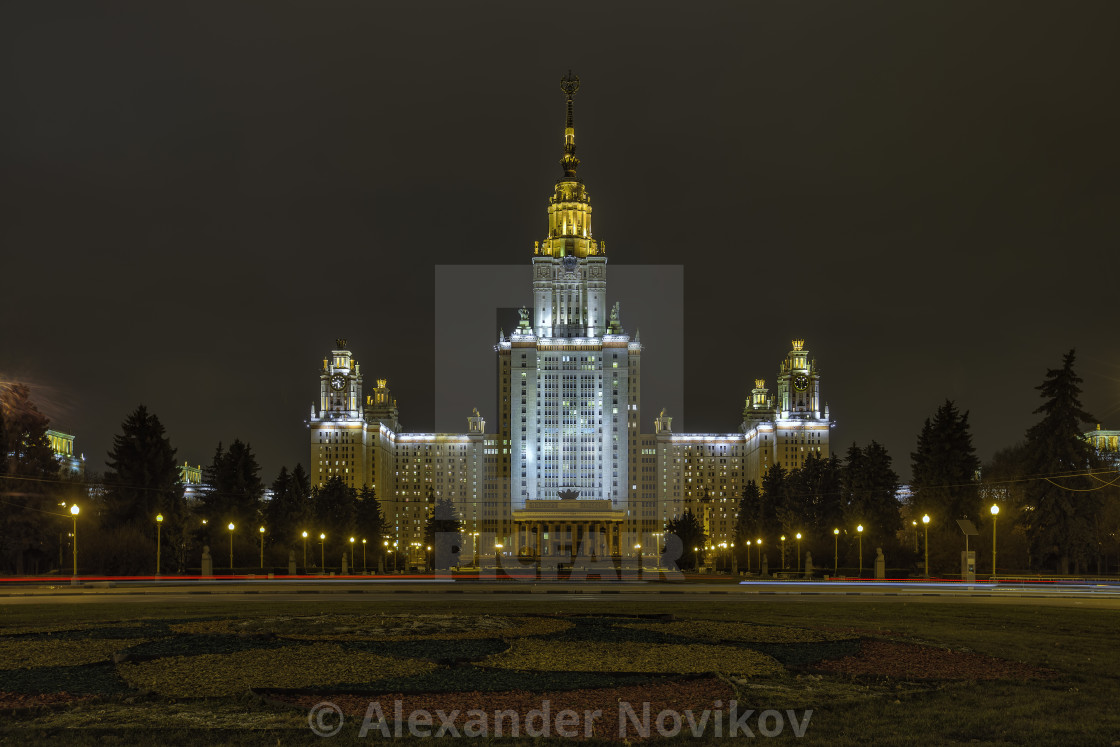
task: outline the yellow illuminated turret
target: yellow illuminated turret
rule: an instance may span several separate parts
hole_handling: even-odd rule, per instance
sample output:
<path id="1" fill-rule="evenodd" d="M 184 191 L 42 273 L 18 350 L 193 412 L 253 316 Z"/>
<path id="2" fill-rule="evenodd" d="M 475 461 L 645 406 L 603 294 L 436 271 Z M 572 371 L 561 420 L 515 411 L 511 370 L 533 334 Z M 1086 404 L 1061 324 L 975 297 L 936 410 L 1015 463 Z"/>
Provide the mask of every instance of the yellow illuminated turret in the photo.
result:
<path id="1" fill-rule="evenodd" d="M 563 175 L 557 182 L 548 208 L 549 220 L 548 237 L 534 250 L 535 255 L 561 257 L 573 255 L 581 258 L 602 253 L 598 244 L 593 240 L 590 197 L 582 181 L 577 175 L 579 160 L 576 155 L 573 103 L 573 98 L 580 85 L 578 76 L 573 76 L 569 70 L 569 75 L 561 80 L 561 88 L 567 99 L 567 115 L 564 136 L 564 153 L 560 163 L 564 171 Z"/>

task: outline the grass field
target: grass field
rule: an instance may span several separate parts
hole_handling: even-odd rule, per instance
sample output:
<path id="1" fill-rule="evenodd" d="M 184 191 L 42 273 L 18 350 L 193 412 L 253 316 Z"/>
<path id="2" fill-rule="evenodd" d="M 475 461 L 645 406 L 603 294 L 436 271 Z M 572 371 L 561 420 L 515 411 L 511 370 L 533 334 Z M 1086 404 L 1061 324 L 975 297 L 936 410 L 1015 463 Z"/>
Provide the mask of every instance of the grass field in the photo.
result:
<path id="1" fill-rule="evenodd" d="M 729 698 L 754 710 L 813 711 L 803 744 L 993 744 L 1120 745 L 1118 613 L 1088 608 L 864 600 L 675 603 L 655 600 L 613 606 L 576 601 L 550 604 L 502 599 L 500 606 L 456 600 L 446 605 L 355 602 L 157 604 L 115 609 L 109 604 L 0 606 L 0 691 L 9 695 L 0 716 L 0 742 L 14 743 L 117 744 L 241 744 L 366 743 L 357 737 L 361 717 L 350 714 L 342 731 L 325 741 L 309 729 L 307 706 L 319 699 L 361 703 L 399 692 L 428 708 L 474 696 L 491 705 L 550 692 L 557 701 L 667 692 L 668 704 L 711 701 L 726 709 Z M 796 739 L 790 727 L 778 739 Z"/>

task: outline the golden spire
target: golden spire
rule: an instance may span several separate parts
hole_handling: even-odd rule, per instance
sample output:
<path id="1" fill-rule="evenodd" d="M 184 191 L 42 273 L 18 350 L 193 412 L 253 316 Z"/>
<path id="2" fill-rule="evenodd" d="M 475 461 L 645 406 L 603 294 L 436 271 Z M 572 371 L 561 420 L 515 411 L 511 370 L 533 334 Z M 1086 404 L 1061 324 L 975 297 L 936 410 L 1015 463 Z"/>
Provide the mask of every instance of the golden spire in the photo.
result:
<path id="1" fill-rule="evenodd" d="M 564 155 L 560 162 L 564 170 L 564 179 L 576 179 L 576 170 L 579 164 L 579 160 L 575 154 L 576 148 L 575 144 L 574 123 L 573 98 L 575 94 L 579 89 L 580 83 L 578 76 L 574 76 L 570 69 L 568 75 L 561 79 L 560 86 L 566 97 L 567 110 L 564 143 Z"/>

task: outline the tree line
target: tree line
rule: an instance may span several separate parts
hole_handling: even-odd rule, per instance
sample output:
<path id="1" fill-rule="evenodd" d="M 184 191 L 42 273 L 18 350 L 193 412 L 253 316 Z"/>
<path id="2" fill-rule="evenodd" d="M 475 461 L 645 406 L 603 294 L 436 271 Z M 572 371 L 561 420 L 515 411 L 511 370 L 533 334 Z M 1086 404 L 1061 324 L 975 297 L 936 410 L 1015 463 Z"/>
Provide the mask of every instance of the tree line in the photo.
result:
<path id="1" fill-rule="evenodd" d="M 747 543 L 764 537 L 767 557 L 775 561 L 781 535 L 789 547 L 798 532 L 802 535 L 801 547 L 811 550 L 817 568 L 838 565 L 848 570 L 858 565 L 859 535 L 863 534 L 864 570 L 870 569 L 876 547 L 882 547 L 892 568 L 911 573 L 923 571 L 928 542 L 931 574 L 959 574 L 964 535 L 956 520 L 969 520 L 980 532 L 969 547 L 977 551 L 978 568 L 991 573 L 991 536 L 995 532 L 997 572 L 1031 571 L 1081 574 L 1107 571 L 1107 555 L 1114 553 L 1120 564 L 1120 491 L 1116 457 L 1097 453 L 1083 435 L 1094 420 L 1080 403 L 1082 379 L 1074 371 L 1075 352 L 1066 353 L 1060 368 L 1049 370 L 1038 388 L 1043 402 L 1035 411 L 1042 418 L 1025 432 L 1024 440 L 998 451 L 987 464 L 981 464 L 973 444 L 969 416 L 948 399 L 921 427 L 910 460 L 912 477 L 907 495 L 899 496 L 900 482 L 886 449 L 874 441 L 863 447 L 853 444 L 843 457 L 810 455 L 800 468 L 769 467 L 758 484 L 751 480 L 741 491 L 734 534 L 737 558 L 741 567 L 746 563 Z M 701 518 L 690 510 L 670 523 L 666 530 L 682 538 L 685 565 L 692 568 L 701 561 L 694 549 L 708 543 Z M 797 557 L 787 554 L 785 567 L 797 567 Z"/>
<path id="2" fill-rule="evenodd" d="M 748 482 L 740 497 L 734 531 L 739 564 L 746 565 L 746 541 L 764 537 L 766 555 L 777 568 L 779 536 L 787 536 L 786 567 L 797 567 L 793 537 L 802 533 L 801 549 L 811 551 L 817 568 L 857 566 L 856 549 L 862 536 L 865 568 L 869 569 L 876 547 L 882 547 L 892 568 L 914 573 L 928 551 L 933 574 L 952 574 L 958 571 L 963 538 L 955 520 L 968 519 L 982 532 L 972 543 L 983 570 L 993 529 L 996 533 L 1000 572 L 1023 570 L 1079 574 L 1107 570 L 1106 557 L 1113 551 L 1120 562 L 1120 491 L 1115 462 L 1096 452 L 1082 435 L 1094 420 L 1080 402 L 1082 380 L 1074 371 L 1075 355 L 1071 350 L 1037 387 L 1043 402 L 1034 412 L 1041 416 L 1020 441 L 1001 450 L 982 466 L 973 445 L 968 413 L 947 400 L 920 428 L 911 457 L 910 494 L 899 500 L 900 481 L 887 450 L 876 442 L 850 446 L 842 457 L 810 455 L 800 468 L 769 467 L 759 483 Z M 259 560 L 262 525 L 266 566 L 286 566 L 289 552 L 301 550 L 303 530 L 315 545 L 321 532 L 331 539 L 331 566 L 339 560 L 350 536 L 367 539 L 367 556 L 380 561 L 387 526 L 373 488 L 352 489 L 336 477 L 313 489 L 304 467 L 282 468 L 270 485 L 273 499 L 264 501 L 265 483 L 250 445 L 237 439 L 217 446 L 205 472 L 199 501 L 186 501 L 176 451 L 157 416 L 141 404 L 124 420 L 109 453 L 103 478 L 62 476 L 46 435 L 50 423 L 32 402 L 28 386 L 9 383 L 0 390 L 0 561 L 6 571 L 35 573 L 66 566 L 73 523 L 66 505 L 81 505 L 81 572 L 148 573 L 154 571 L 156 535 L 161 543 L 161 573 L 194 569 L 204 544 L 223 558 L 232 522 L 235 556 L 245 568 Z M 665 528 L 682 540 L 686 568 L 700 563 L 693 549 L 708 542 L 700 518 L 688 511 Z M 429 497 L 428 539 L 462 529 L 451 504 Z M 309 562 L 326 555 L 310 553 Z M 991 504 L 1001 511 L 993 519 Z"/>

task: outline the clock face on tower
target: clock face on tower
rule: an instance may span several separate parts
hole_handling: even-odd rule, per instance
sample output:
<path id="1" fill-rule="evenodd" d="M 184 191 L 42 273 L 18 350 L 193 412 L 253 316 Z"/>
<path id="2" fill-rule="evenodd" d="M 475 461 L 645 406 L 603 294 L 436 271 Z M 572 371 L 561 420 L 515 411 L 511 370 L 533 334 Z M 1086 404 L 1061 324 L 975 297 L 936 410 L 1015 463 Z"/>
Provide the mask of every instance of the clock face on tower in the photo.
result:
<path id="1" fill-rule="evenodd" d="M 577 267 L 578 263 L 578 258 L 573 255 L 566 255 L 562 260 L 562 265 L 565 271 L 573 271 Z"/>
<path id="2" fill-rule="evenodd" d="M 794 377 L 793 382 L 794 387 L 799 391 L 804 391 L 809 386 L 809 378 L 803 374 L 800 374 Z"/>
<path id="3" fill-rule="evenodd" d="M 343 389 L 345 385 L 346 381 L 345 377 L 340 374 L 335 374 L 331 379 L 330 383 L 332 388 L 337 391 Z"/>

